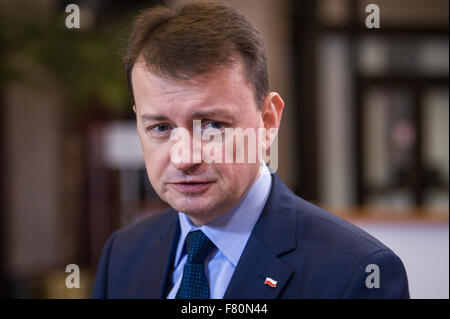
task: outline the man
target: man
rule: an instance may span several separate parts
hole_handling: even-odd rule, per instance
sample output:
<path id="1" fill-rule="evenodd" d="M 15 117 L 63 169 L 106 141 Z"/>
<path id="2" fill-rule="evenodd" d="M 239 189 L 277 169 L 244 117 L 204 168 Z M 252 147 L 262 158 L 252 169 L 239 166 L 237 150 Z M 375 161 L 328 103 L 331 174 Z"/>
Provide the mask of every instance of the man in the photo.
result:
<path id="1" fill-rule="evenodd" d="M 228 130 L 267 129 L 257 143 L 266 153 L 275 139 L 267 130 L 279 128 L 284 102 L 277 92 L 269 92 L 265 48 L 262 36 L 244 16 L 229 7 L 214 3 L 192 3 L 174 11 L 161 6 L 143 12 L 136 20 L 125 59 L 130 90 L 133 96 L 138 130 L 149 179 L 157 194 L 172 207 L 167 210 L 114 233 L 106 244 L 100 261 L 92 295 L 96 298 L 409 298 L 408 283 L 402 262 L 391 250 L 362 230 L 294 195 L 275 174 L 271 174 L 259 152 L 256 161 L 250 161 L 250 154 L 245 162 L 206 161 L 209 152 L 202 152 L 200 161 L 194 160 L 195 138 L 187 143 L 188 161 L 176 159 L 174 149 L 180 139 L 173 139 L 176 132 L 187 132 L 192 139 L 198 132 L 214 131 L 219 139 L 212 142 L 218 156 L 228 152 L 220 141 Z M 235 142 L 232 155 L 250 150 L 250 140 L 240 148 Z M 206 141 L 202 138 L 197 148 L 206 148 Z"/>

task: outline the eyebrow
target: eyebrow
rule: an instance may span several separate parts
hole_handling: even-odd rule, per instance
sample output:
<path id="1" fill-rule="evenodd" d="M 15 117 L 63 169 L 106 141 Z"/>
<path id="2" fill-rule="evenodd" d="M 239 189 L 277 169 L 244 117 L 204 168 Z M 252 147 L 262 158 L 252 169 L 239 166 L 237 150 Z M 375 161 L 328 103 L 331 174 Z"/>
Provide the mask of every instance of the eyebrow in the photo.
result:
<path id="1" fill-rule="evenodd" d="M 222 109 L 221 110 L 201 111 L 194 112 L 191 116 L 192 119 L 205 118 L 220 116 L 228 118 L 234 119 L 233 115 L 229 112 Z M 140 116 L 142 120 L 147 121 L 170 121 L 170 119 L 166 116 L 162 114 L 153 114 L 145 113 Z"/>
<path id="2" fill-rule="evenodd" d="M 163 115 L 154 115 L 146 113 L 140 116 L 142 120 L 147 121 L 167 121 L 170 119 L 167 116 Z"/>
<path id="3" fill-rule="evenodd" d="M 230 118 L 234 118 L 232 114 L 229 111 L 221 109 L 216 110 L 206 111 L 199 111 L 195 112 L 192 114 L 192 118 L 204 118 L 215 117 L 220 116 Z"/>

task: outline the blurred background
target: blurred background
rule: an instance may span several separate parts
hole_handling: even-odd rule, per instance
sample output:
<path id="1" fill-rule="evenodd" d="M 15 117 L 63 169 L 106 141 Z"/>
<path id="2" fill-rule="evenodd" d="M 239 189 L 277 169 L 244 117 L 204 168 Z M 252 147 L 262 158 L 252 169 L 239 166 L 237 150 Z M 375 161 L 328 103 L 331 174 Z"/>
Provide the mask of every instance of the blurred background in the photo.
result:
<path id="1" fill-rule="evenodd" d="M 223 0 L 249 17 L 263 34 L 267 42 L 271 89 L 280 93 L 286 103 L 279 136 L 279 175 L 296 194 L 360 226 L 389 246 L 404 262 L 409 279 L 411 298 L 449 298 L 449 40 L 448 27 L 449 1 L 442 0 Z M 158 4 L 176 7 L 181 1 L 112 1 L 0 0 L 0 296 L 10 298 L 85 298 L 89 296 L 99 257 L 106 240 L 113 231 L 165 208 L 148 181 L 138 141 L 130 98 L 127 91 L 125 72 L 121 60 L 133 18 L 140 10 Z M 67 264 L 78 264 L 81 269 L 81 288 L 68 289 L 65 285 Z M 66 6 L 71 3 L 80 5 L 80 29 L 66 29 Z M 367 29 L 366 24 L 366 5 L 376 3 L 380 9 L 380 28 Z"/>

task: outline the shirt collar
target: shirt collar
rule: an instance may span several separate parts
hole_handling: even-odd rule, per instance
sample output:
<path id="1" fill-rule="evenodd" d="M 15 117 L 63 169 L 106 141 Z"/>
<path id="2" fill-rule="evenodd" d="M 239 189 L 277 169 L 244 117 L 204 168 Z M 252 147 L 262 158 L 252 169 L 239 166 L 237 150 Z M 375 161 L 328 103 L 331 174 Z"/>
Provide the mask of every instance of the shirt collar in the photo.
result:
<path id="1" fill-rule="evenodd" d="M 181 231 L 180 239 L 175 258 L 175 266 L 176 268 L 185 252 L 183 250 L 185 238 L 190 231 L 200 229 L 214 243 L 218 250 L 222 252 L 233 265 L 236 266 L 255 224 L 259 217 L 264 207 L 270 192 L 271 186 L 271 177 L 269 169 L 265 163 L 262 163 L 259 175 L 244 198 L 232 209 L 215 220 L 205 225 L 198 227 L 194 225 L 186 214 L 178 211 Z"/>

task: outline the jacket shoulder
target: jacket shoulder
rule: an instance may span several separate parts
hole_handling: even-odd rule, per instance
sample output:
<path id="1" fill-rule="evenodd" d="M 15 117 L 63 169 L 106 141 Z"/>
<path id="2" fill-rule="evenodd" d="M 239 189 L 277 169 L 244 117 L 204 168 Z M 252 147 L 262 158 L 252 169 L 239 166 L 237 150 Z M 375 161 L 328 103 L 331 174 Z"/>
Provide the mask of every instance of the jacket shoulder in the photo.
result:
<path id="1" fill-rule="evenodd" d="M 400 258 L 388 247 L 380 241 L 359 227 L 299 197 L 278 181 L 277 199 L 274 199 L 274 215 L 291 215 L 291 220 L 295 225 L 295 236 L 296 248 L 281 256 L 282 260 L 294 270 L 294 274 L 284 294 L 285 298 L 409 298 L 409 291 L 406 271 Z M 371 267 L 377 267 L 382 276 L 381 289 L 369 289 L 367 282 Z M 275 207 L 283 208 L 275 212 Z"/>
<path id="2" fill-rule="evenodd" d="M 324 209 L 294 194 L 282 181 L 276 174 L 274 174 L 271 195 L 268 202 L 270 214 L 273 216 L 272 222 L 279 221 L 284 218 L 291 220 L 285 227 L 292 228 L 295 223 L 297 247 L 302 247 L 314 251 L 323 250 L 360 253 L 364 253 L 369 254 L 377 250 L 384 249 L 389 249 L 385 245 L 362 229 Z"/>
<path id="3" fill-rule="evenodd" d="M 176 222 L 178 217 L 176 213 L 171 207 L 160 212 L 136 220 L 130 224 L 120 229 L 115 232 L 115 241 L 124 242 L 135 243 L 141 241 L 145 241 L 154 239 L 158 236 L 160 236 L 163 231 L 168 229 Z"/>
<path id="4" fill-rule="evenodd" d="M 300 235 L 303 239 L 303 243 L 309 243 L 313 246 L 322 244 L 331 249 L 358 253 L 369 254 L 379 250 L 390 250 L 386 245 L 359 227 L 301 198 L 296 196 L 298 203 L 298 209 L 297 211 L 300 231 Z"/>

